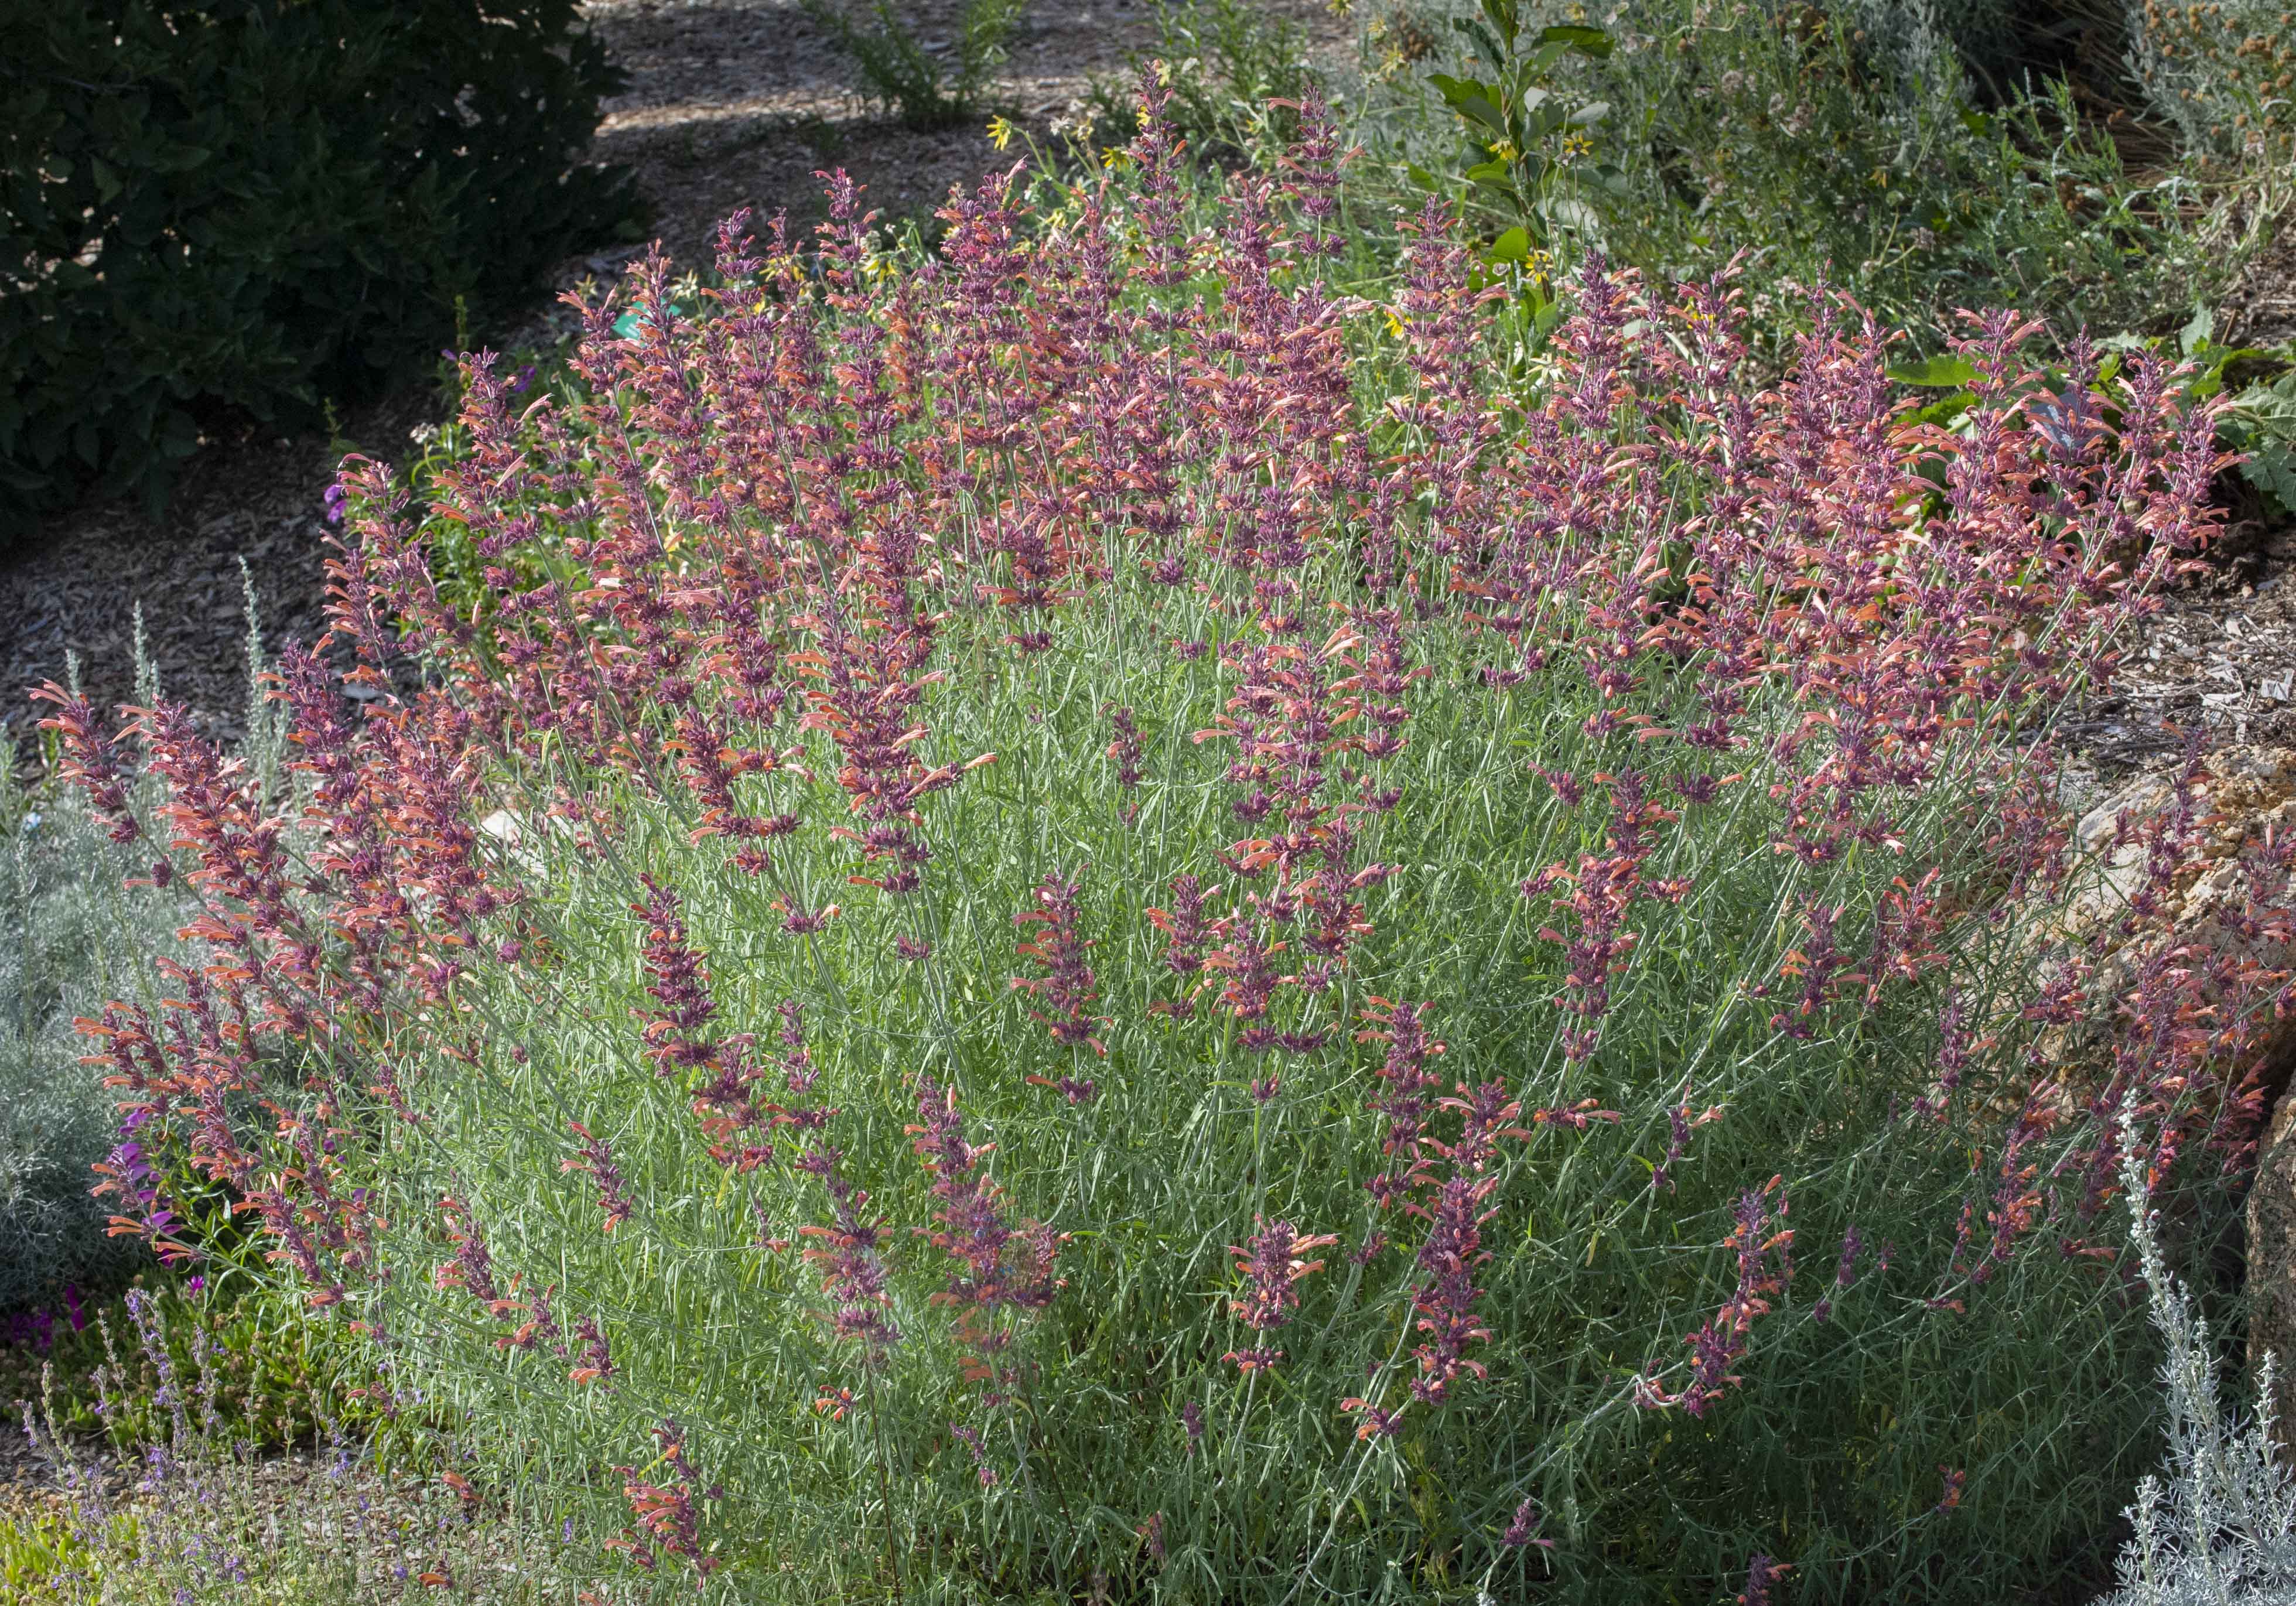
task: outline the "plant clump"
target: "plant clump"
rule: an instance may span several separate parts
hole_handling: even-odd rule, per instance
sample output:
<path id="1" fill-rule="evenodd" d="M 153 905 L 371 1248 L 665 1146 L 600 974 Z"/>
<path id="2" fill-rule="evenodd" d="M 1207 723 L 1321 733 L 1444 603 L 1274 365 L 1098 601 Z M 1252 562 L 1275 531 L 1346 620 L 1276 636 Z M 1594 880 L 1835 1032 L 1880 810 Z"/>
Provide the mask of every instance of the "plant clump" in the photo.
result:
<path id="1" fill-rule="evenodd" d="M 1280 1603 L 1317 1595 L 1643 1601 L 1792 1577 L 1806 1599 L 1990 1600 L 2059 1579 L 2146 1453 L 2143 1343 L 2101 1217 L 2131 1153 L 2162 1184 L 2243 1159 L 2256 1120 L 2251 1023 L 2276 978 L 2142 942 L 2124 987 L 2073 942 L 2037 954 L 2021 912 L 2070 895 L 2078 866 L 2058 793 L 2054 710 L 2111 678 L 2124 631 L 2207 537 L 2215 446 L 2150 353 L 2105 380 L 2082 342 L 2044 385 L 2013 313 L 1964 325 L 1970 408 L 1952 431 L 1915 417 L 1873 316 L 1821 292 L 1783 381 L 1758 378 L 1728 274 L 1658 291 L 1594 256 L 1538 326 L 1493 287 L 1441 201 L 1402 217 L 1394 277 L 1349 281 L 1327 244 L 1339 143 L 1312 98 L 1289 163 L 1198 190 L 1151 77 L 1134 142 L 1088 183 L 999 173 L 950 198 L 938 256 L 890 252 L 842 176 L 815 245 L 727 222 L 704 315 L 674 317 L 659 256 L 586 316 L 577 402 L 512 406 L 488 354 L 465 357 L 464 457 L 417 511 L 381 464 L 351 459 L 332 619 L 356 698 L 304 647 L 276 669 L 297 789 L 285 817 L 162 701 L 133 715 L 133 739 L 169 787 L 158 829 L 207 951 L 163 1004 L 107 1009 L 94 1045 L 152 1151 L 260 1223 L 280 1277 L 489 1430 L 491 1465 L 554 1498 L 638 1577 L 764 1598 L 1064 1595 Z M 53 721 L 90 799 L 132 841 L 153 825 L 111 801 L 125 761 L 69 700 Z M 2286 846 L 2246 859 L 2232 918 L 2286 927 Z M 448 528 L 479 572 L 449 602 L 428 555 Z M 2068 1056 L 2069 1025 L 2102 1015 L 2119 1048 Z"/>

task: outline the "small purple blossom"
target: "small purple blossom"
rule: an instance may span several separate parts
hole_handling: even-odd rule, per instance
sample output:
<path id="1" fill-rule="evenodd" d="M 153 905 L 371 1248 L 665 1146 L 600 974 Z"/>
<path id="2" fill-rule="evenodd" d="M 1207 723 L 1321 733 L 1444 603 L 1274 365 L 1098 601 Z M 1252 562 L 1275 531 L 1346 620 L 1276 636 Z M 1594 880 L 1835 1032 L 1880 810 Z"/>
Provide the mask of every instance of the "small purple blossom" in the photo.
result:
<path id="1" fill-rule="evenodd" d="M 1553 1549 L 1554 1541 L 1541 1537 L 1534 1537 L 1535 1531 L 1543 1521 L 1543 1516 L 1533 1500 L 1526 1497 L 1517 1507 L 1509 1524 L 1501 1536 L 1500 1544 L 1508 1549 L 1518 1549 L 1531 1545 Z"/>
<path id="2" fill-rule="evenodd" d="M 1245 1247 L 1229 1249 L 1244 1280 L 1243 1293 L 1231 1301 L 1231 1311 L 1256 1333 L 1267 1334 L 1286 1324 L 1300 1301 L 1295 1284 L 1323 1267 L 1323 1261 L 1304 1258 L 1318 1248 L 1337 1243 L 1336 1235 L 1301 1235 L 1291 1221 L 1261 1222 Z M 1271 1366 L 1283 1360 L 1284 1351 L 1260 1345 L 1230 1352 L 1222 1358 L 1235 1363 L 1243 1373 Z"/>
<path id="3" fill-rule="evenodd" d="M 1836 1274 L 1832 1287 L 1812 1309 L 1812 1319 L 1823 1322 L 1830 1319 L 1835 1294 L 1847 1290 L 1856 1279 L 1856 1262 L 1862 1247 L 1862 1237 L 1853 1224 L 1845 1233 L 1841 1249 Z"/>

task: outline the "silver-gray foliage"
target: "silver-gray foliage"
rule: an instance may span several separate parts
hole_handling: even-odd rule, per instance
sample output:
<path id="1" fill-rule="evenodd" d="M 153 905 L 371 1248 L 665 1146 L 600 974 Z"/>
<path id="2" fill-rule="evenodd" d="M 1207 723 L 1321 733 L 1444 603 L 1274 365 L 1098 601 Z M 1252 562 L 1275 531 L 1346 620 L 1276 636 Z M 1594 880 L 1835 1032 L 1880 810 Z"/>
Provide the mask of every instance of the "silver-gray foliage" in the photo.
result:
<path id="1" fill-rule="evenodd" d="M 2126 7 L 2129 70 L 2143 88 L 2155 115 L 2174 127 L 2185 151 L 2228 156 L 2263 152 L 2259 126 L 2267 111 L 2284 112 L 2288 102 L 2284 93 L 2260 98 L 2252 72 L 2244 85 L 2235 73 L 2248 62 L 2243 47 L 2251 39 L 2271 39 L 2283 32 L 2288 10 L 2279 0 L 2222 0 L 2197 15 L 2182 7 L 2149 8 L 2134 1 Z"/>
<path id="2" fill-rule="evenodd" d="M 91 1197 L 92 1169 L 114 1141 L 115 1111 L 94 1069 L 78 1062 L 90 1045 L 72 1029 L 74 1017 L 97 1014 L 105 999 L 126 988 L 141 957 L 172 940 L 144 909 L 139 921 L 117 894 L 121 856 L 67 799 L 29 795 L 15 783 L 16 753 L 12 741 L 0 734 L 0 1311 L 52 1299 L 66 1283 L 100 1284 L 133 1262 L 134 1241 L 106 1237 L 107 1201 Z"/>
<path id="3" fill-rule="evenodd" d="M 18 753 L 12 738 L 0 732 L 0 1313 L 53 1299 L 65 1285 L 99 1286 L 149 1258 L 140 1241 L 105 1232 L 119 1201 L 93 1197 L 94 1167 L 118 1139 L 116 1094 L 101 1086 L 101 1072 L 81 1061 L 93 1045 L 73 1028 L 76 1018 L 97 1018 L 109 1000 L 151 998 L 157 959 L 184 952 L 175 930 L 186 922 L 187 910 L 166 898 L 126 896 L 120 882 L 149 867 L 151 835 L 125 852 L 90 822 L 78 797 L 51 784 L 28 791 L 17 779 Z M 283 784 L 284 740 L 278 709 L 262 695 L 267 666 L 257 625 L 253 584 L 246 577 L 250 693 L 243 762 L 265 797 L 275 799 Z M 148 706 L 162 693 L 138 608 L 134 639 L 136 701 Z M 156 797 L 147 778 L 133 799 L 148 828 Z"/>
<path id="4" fill-rule="evenodd" d="M 2296 1602 L 2296 1487 L 2279 1463 L 2272 1436 L 2273 1380 L 2268 1358 L 2260 1381 L 2259 1413 L 2244 1422 L 2219 1399 L 2208 1326 L 2164 1263 L 2141 1160 L 2133 1140 L 2124 1143 L 2123 1181 L 2131 1210 L 2131 1233 L 2150 1297 L 2152 1319 L 2166 1341 L 2162 1374 L 2169 1415 L 2164 1475 L 2143 1479 L 2128 1514 L 2136 1532 L 2119 1560 L 2120 1587 L 2098 1606 L 2281 1606 Z"/>

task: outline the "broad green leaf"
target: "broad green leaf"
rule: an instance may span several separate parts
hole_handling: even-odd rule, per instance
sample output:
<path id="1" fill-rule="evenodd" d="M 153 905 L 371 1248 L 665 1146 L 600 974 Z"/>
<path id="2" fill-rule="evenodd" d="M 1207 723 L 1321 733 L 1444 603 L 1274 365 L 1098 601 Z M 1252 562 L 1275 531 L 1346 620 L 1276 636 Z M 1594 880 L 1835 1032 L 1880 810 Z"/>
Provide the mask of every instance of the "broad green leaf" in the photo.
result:
<path id="1" fill-rule="evenodd" d="M 1496 132 L 1503 135 L 1506 132 L 1505 122 L 1497 104 L 1497 91 L 1478 80 L 1457 78 L 1445 73 L 1430 74 L 1428 81 L 1436 87 L 1448 104 L 1463 116 L 1484 124 Z"/>
<path id="2" fill-rule="evenodd" d="M 1427 79 L 1451 106 L 1458 110 L 1470 99 L 1479 98 L 1488 101 L 1496 100 L 1496 90 L 1477 79 L 1458 78 L 1444 73 L 1429 73 Z"/>
<path id="3" fill-rule="evenodd" d="M 1972 392 L 1965 389 L 1957 389 L 1950 394 L 1916 410 L 1910 416 L 1914 422 L 1950 427 L 1960 421 L 1975 399 Z"/>
<path id="4" fill-rule="evenodd" d="M 2196 307 L 2194 316 L 2180 332 L 2179 338 L 2182 349 L 2186 356 L 2194 355 L 2210 344 L 2215 331 L 2215 320 L 2212 309 L 2205 306 Z"/>
<path id="5" fill-rule="evenodd" d="M 1510 133 L 1505 116 L 1495 102 L 1479 96 L 1470 98 L 1456 108 L 1462 114 L 1482 123 L 1496 133 L 1504 135 Z"/>
<path id="6" fill-rule="evenodd" d="M 203 147 L 183 145 L 153 156 L 147 164 L 152 171 L 165 173 L 187 171 L 201 165 L 209 160 L 212 152 Z"/>
<path id="7" fill-rule="evenodd" d="M 1526 229 L 1517 225 L 1502 233 L 1486 251 L 1487 259 L 1496 263 L 1518 263 L 1529 259 L 1530 242 Z"/>
<path id="8" fill-rule="evenodd" d="M 2220 394 L 2224 388 L 2226 372 L 2233 364 L 2246 359 L 2274 356 L 2277 354 L 2264 348 L 2218 347 L 2204 345 L 2197 354 L 2202 364 L 2202 373 L 2191 385 L 2190 393 L 2194 399 L 2209 400 Z"/>
<path id="9" fill-rule="evenodd" d="M 1611 36 L 1603 29 L 1583 24 L 1565 24 L 1548 27 L 1541 30 L 1536 41 L 1542 45 L 1559 44 L 1590 57 L 1607 58 L 1611 53 L 1615 45 Z"/>
<path id="10" fill-rule="evenodd" d="M 1524 78 L 1544 78 L 1571 48 L 1565 43 L 1554 43 L 1542 46 L 1525 58 L 1518 74 Z"/>
<path id="11" fill-rule="evenodd" d="M 1892 365 L 1886 370 L 1887 377 L 1898 383 L 1924 388 L 1958 389 L 1968 385 L 1979 376 L 1976 368 L 1964 358 L 1949 354 L 1940 354 L 1920 362 Z"/>
<path id="12" fill-rule="evenodd" d="M 1498 42 L 1480 20 L 1468 18 L 1455 18 L 1452 21 L 1453 28 L 1468 37 L 1478 53 L 1496 73 L 1505 73 L 1506 61 L 1505 53 Z"/>

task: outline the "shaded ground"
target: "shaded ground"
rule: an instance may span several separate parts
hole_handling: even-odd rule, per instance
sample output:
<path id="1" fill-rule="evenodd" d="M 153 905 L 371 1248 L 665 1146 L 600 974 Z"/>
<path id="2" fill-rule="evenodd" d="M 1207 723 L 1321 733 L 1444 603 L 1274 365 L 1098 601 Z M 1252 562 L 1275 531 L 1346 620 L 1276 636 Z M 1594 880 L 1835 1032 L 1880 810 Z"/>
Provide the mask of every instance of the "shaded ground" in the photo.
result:
<path id="1" fill-rule="evenodd" d="M 784 205 L 797 217 L 814 211 L 817 171 L 841 166 L 867 188 L 869 202 L 895 217 L 929 212 L 950 188 L 1014 159 L 996 152 L 984 133 L 986 118 L 945 133 L 922 133 L 887 122 L 846 86 L 854 75 L 823 32 L 792 0 L 591 0 L 584 10 L 636 80 L 627 93 L 607 102 L 595 148 L 600 159 L 636 166 L 647 195 L 660 209 L 656 228 L 674 258 L 704 261 L 716 222 L 746 204 L 764 217 Z M 1039 130 L 1068 113 L 1095 77 L 1119 74 L 1128 53 L 1154 44 L 1153 8 L 1141 0 L 1072 0 L 1031 6 L 1016 29 L 993 97 L 997 107 Z M 953 0 L 914 0 L 899 8 L 928 49 L 945 55 L 962 5 Z"/>
<path id="2" fill-rule="evenodd" d="M 2226 293 L 2219 311 L 2227 344 L 2270 347 L 2296 340 L 2296 229 L 2284 225 L 2276 240 L 2249 262 Z"/>

